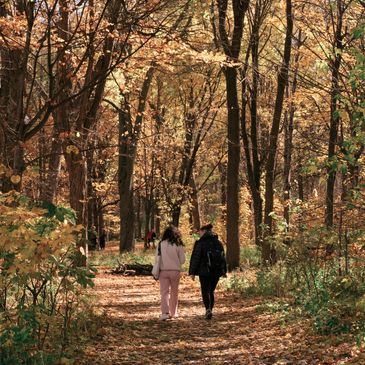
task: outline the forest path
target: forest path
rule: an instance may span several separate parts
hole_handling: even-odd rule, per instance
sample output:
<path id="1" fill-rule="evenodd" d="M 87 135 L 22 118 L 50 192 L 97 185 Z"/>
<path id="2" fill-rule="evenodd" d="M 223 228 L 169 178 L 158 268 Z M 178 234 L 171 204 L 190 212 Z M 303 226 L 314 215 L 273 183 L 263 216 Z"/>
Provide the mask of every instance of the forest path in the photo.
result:
<path id="1" fill-rule="evenodd" d="M 250 364 L 254 365 L 271 364 L 283 365 L 342 364 L 365 364 L 365 358 L 357 352 L 356 358 L 351 356 L 351 346 L 347 344 L 333 346 L 334 337 L 318 337 L 311 335 L 308 323 L 283 323 L 272 313 L 260 313 L 257 309 L 260 299 L 246 300 L 218 289 L 214 317 L 210 322 L 203 318 L 204 311 L 201 303 L 198 280 L 194 282 L 184 274 L 181 278 L 179 304 L 179 319 L 159 321 L 159 285 L 150 277 L 133 277 L 114 275 L 104 272 L 97 275 L 95 289 L 99 308 L 107 314 L 101 317 L 97 341 L 88 344 L 82 357 L 75 363 L 82 365 L 140 365 L 199 364 Z"/>

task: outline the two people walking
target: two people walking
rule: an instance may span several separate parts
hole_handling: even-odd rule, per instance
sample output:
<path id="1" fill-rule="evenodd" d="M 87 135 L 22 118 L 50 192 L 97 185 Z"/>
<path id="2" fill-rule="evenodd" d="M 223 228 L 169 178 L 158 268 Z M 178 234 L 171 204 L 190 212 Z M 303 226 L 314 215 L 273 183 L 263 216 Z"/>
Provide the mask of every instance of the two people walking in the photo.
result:
<path id="1" fill-rule="evenodd" d="M 195 242 L 190 262 L 189 273 L 193 280 L 199 275 L 202 298 L 206 310 L 205 317 L 208 321 L 212 318 L 215 299 L 214 298 L 214 292 L 220 277 L 226 274 L 227 270 L 223 246 L 218 237 L 213 231 L 213 226 L 210 224 L 200 228 L 199 233 L 200 239 Z M 184 247 L 180 233 L 177 228 L 171 226 L 166 229 L 160 242 L 156 250 L 155 262 L 153 274 L 160 282 L 161 306 L 161 312 L 160 319 L 164 320 L 178 316 L 178 290 L 180 278 L 180 267 L 186 261 L 185 256 Z"/>

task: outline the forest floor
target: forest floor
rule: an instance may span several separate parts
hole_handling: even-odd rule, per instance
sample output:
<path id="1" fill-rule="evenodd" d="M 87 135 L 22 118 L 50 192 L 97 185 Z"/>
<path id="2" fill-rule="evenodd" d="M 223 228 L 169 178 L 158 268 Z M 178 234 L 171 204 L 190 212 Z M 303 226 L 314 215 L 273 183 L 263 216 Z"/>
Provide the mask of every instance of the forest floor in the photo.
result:
<path id="1" fill-rule="evenodd" d="M 309 321 L 283 321 L 275 313 L 258 310 L 264 299 L 245 299 L 218 287 L 213 319 L 209 322 L 203 318 L 204 311 L 201 303 L 198 280 L 194 282 L 184 273 L 180 283 L 179 312 L 179 319 L 159 321 L 159 285 L 150 277 L 113 275 L 105 268 L 100 268 L 96 280 L 95 294 L 98 308 L 101 314 L 97 334 L 88 342 L 80 358 L 76 361 L 76 365 L 94 365 L 203 364 L 212 365 L 216 364 L 289 365 L 365 364 L 365 354 L 356 347 L 354 339 L 332 336 L 318 336 L 314 334 Z"/>

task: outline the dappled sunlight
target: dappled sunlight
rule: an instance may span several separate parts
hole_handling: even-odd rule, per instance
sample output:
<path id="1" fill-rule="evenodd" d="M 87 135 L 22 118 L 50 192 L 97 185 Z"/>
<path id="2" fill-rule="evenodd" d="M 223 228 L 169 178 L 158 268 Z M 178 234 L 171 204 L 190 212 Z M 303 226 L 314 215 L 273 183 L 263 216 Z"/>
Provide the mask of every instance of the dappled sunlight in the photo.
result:
<path id="1" fill-rule="evenodd" d="M 84 355 L 79 361 L 79 365 L 156 364 L 248 364 L 256 365 L 275 364 L 309 365 L 314 364 L 360 364 L 354 357 L 352 362 L 341 360 L 352 353 L 348 345 L 329 348 L 322 338 L 311 334 L 310 324 L 305 321 L 284 324 L 272 313 L 257 311 L 257 307 L 262 303 L 262 299 L 244 299 L 220 289 L 217 293 L 216 307 L 212 321 L 205 321 L 198 282 L 194 282 L 183 273 L 180 286 L 179 317 L 173 320 L 159 321 L 159 285 L 150 277 L 113 275 L 106 272 L 99 274 L 96 279 L 96 292 L 99 308 L 107 314 L 101 318 L 102 324 L 99 331 L 97 343 L 89 343 Z"/>

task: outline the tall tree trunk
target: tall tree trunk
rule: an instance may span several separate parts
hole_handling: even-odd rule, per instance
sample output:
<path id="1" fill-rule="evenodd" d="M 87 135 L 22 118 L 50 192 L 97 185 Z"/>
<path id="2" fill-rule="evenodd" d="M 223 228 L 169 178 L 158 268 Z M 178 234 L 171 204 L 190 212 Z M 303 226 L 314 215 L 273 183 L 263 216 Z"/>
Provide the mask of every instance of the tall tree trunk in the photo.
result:
<path id="1" fill-rule="evenodd" d="M 225 70 L 227 94 L 228 126 L 228 152 L 227 175 L 227 245 L 227 264 L 231 270 L 239 267 L 240 248 L 239 231 L 239 220 L 240 216 L 239 207 L 239 175 L 240 153 L 240 140 L 239 123 L 240 125 L 237 85 L 237 72 L 235 68 L 228 68 Z"/>
<path id="2" fill-rule="evenodd" d="M 246 163 L 246 172 L 250 191 L 252 198 L 253 204 L 254 226 L 255 242 L 257 246 L 262 246 L 262 240 L 263 204 L 261 194 L 261 161 L 259 157 L 259 133 L 260 127 L 258 115 L 258 100 L 259 92 L 258 88 L 259 84 L 259 52 L 260 28 L 267 13 L 267 2 L 256 2 L 249 47 L 246 54 L 246 62 L 245 67 L 241 70 L 242 88 L 242 104 L 241 127 L 241 131 Z M 248 132 L 246 112 L 248 102 L 247 91 L 247 79 L 248 63 L 250 51 L 251 51 L 252 67 L 252 85 L 250 91 L 250 130 Z"/>
<path id="3" fill-rule="evenodd" d="M 131 133 L 132 122 L 130 118 L 130 113 L 126 112 L 126 110 L 121 110 L 119 114 L 119 159 L 118 178 L 120 201 L 120 252 L 132 251 L 134 248 L 134 222 L 135 220 L 134 211 L 133 176 L 135 155 Z"/>
<path id="4" fill-rule="evenodd" d="M 172 224 L 177 227 L 179 226 L 181 211 L 183 202 L 186 200 L 186 193 L 185 189 L 189 186 L 193 169 L 193 165 L 195 161 L 195 156 L 192 156 L 193 143 L 193 139 L 194 133 L 196 126 L 196 113 L 193 111 L 195 106 L 194 94 L 194 90 L 192 81 L 191 80 L 190 90 L 188 99 L 189 105 L 189 111 L 186 113 L 184 123 L 185 121 L 185 136 L 183 154 L 181 162 L 178 180 L 179 188 L 179 193 L 180 197 L 172 207 Z"/>
<path id="5" fill-rule="evenodd" d="M 275 170 L 277 147 L 277 143 L 282 112 L 286 85 L 287 85 L 290 61 L 293 28 L 292 5 L 291 0 L 286 0 L 286 17 L 287 25 L 283 59 L 278 76 L 276 98 L 274 110 L 273 120 L 270 133 L 269 147 L 266 165 L 265 190 L 265 213 L 264 217 L 265 229 L 265 236 L 262 247 L 262 259 L 265 264 L 272 264 L 276 262 L 276 252 L 275 247 L 272 246 L 270 238 L 273 232 L 273 220 L 271 214 L 274 208 L 274 192 Z"/>
<path id="6" fill-rule="evenodd" d="M 336 170 L 331 166 L 333 158 L 336 156 L 336 148 L 338 135 L 339 121 L 338 108 L 337 106 L 340 93 L 339 86 L 339 82 L 340 68 L 342 60 L 343 38 L 342 32 L 344 9 L 345 6 L 342 0 L 337 0 L 337 18 L 335 36 L 335 44 L 333 45 L 334 61 L 332 65 L 331 95 L 330 120 L 330 127 L 328 147 L 328 154 L 327 154 L 329 166 L 327 170 L 328 174 L 326 196 L 326 204 L 325 223 L 328 228 L 333 227 L 334 203 L 334 193 L 336 178 Z"/>
<path id="7" fill-rule="evenodd" d="M 257 110 L 258 96 L 259 72 L 259 46 L 260 16 L 259 14 L 260 10 L 258 4 L 255 14 L 255 23 L 252 32 L 253 32 L 252 43 L 252 77 L 253 81 L 251 97 L 251 135 L 252 157 L 252 179 L 249 178 L 251 190 L 253 201 L 255 228 L 255 241 L 256 245 L 262 245 L 262 232 L 263 210 L 263 206 L 261 194 L 261 162 L 259 158 L 259 143 L 258 138 L 259 122 Z"/>
<path id="8" fill-rule="evenodd" d="M 240 257 L 239 224 L 239 174 L 240 152 L 240 121 L 237 86 L 237 70 L 234 65 L 227 65 L 224 69 L 226 84 L 228 124 L 227 132 L 228 146 L 227 186 L 227 263 L 230 271 L 239 267 Z M 230 41 L 227 30 L 227 22 L 228 0 L 218 0 L 217 2 L 219 17 L 219 33 L 221 45 L 229 62 L 237 62 L 239 57 L 243 33 L 244 17 L 249 5 L 249 0 L 232 0 L 233 20 L 234 24 Z"/>
<path id="9" fill-rule="evenodd" d="M 120 252 L 130 251 L 134 249 L 135 220 L 134 207 L 133 174 L 136 155 L 137 145 L 141 130 L 143 118 L 143 114 L 145 110 L 148 95 L 154 72 L 154 65 L 153 63 L 146 73 L 139 98 L 137 113 L 133 127 L 130 105 L 126 95 L 124 98 L 124 105 L 119 111 L 119 167 L 118 178 L 120 201 Z"/>
<path id="10" fill-rule="evenodd" d="M 284 164 L 283 181 L 283 185 L 284 193 L 283 191 L 284 205 L 284 210 L 283 214 L 289 230 L 290 218 L 290 210 L 291 188 L 291 166 L 292 148 L 293 126 L 293 118 L 291 118 L 290 108 L 289 106 L 289 111 L 286 112 L 284 118 Z"/>
<path id="11" fill-rule="evenodd" d="M 284 172 L 283 176 L 284 200 L 284 218 L 286 221 L 288 229 L 290 225 L 290 210 L 291 188 L 291 172 L 292 152 L 293 142 L 294 120 L 295 109 L 294 105 L 292 101 L 290 101 L 288 108 L 285 114 L 284 125 Z M 300 55 L 299 50 L 301 45 L 302 39 L 302 33 L 300 29 L 298 36 L 298 46 L 294 61 L 294 73 L 291 88 L 288 84 L 288 96 L 291 100 L 296 92 L 297 85 L 297 81 L 299 66 L 299 61 Z"/>

